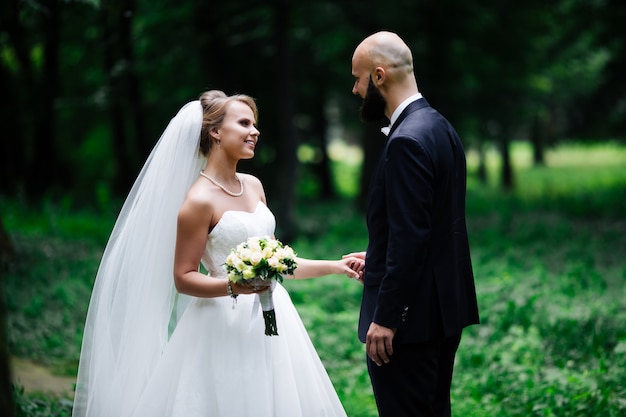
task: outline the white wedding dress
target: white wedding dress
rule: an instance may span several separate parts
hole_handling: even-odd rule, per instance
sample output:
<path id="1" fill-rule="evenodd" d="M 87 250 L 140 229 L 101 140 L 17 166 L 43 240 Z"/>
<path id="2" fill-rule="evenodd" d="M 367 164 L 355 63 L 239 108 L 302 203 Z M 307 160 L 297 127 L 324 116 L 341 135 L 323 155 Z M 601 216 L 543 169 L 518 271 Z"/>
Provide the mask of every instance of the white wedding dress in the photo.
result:
<path id="1" fill-rule="evenodd" d="M 277 284 L 273 294 L 279 336 L 265 336 L 262 314 L 256 295 L 240 295 L 234 307 L 231 297 L 208 298 L 192 298 L 178 322 L 152 375 L 133 415 L 137 417 L 206 417 L 211 416 L 234 417 L 255 417 L 346 416 L 330 380 L 284 287 Z M 254 212 L 227 211 L 209 235 L 202 262 L 212 277 L 225 277 L 223 264 L 231 249 L 251 236 L 274 235 L 275 217 L 263 203 L 259 202 Z"/>

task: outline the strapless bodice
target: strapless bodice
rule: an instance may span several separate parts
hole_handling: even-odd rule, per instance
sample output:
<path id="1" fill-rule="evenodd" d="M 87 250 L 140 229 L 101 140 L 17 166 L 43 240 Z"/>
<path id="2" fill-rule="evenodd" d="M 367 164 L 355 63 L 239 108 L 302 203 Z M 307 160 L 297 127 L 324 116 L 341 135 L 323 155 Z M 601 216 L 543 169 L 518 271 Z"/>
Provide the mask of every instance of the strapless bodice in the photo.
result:
<path id="1" fill-rule="evenodd" d="M 210 275 L 216 277 L 225 277 L 226 273 L 223 267 L 224 262 L 232 249 L 250 237 L 255 236 L 273 236 L 275 229 L 275 218 L 273 214 L 263 202 L 259 201 L 254 212 L 238 211 L 226 211 L 213 229 L 209 234 L 204 253 L 202 257 L 202 264 L 208 270 Z"/>

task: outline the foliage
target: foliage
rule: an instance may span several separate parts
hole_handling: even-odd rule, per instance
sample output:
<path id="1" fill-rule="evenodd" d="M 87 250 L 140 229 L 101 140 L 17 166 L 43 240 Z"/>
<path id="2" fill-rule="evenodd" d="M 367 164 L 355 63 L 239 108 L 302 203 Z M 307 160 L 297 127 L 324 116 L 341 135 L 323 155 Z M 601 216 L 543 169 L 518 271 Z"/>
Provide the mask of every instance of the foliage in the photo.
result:
<path id="1" fill-rule="evenodd" d="M 16 404 L 16 408 L 15 417 L 66 417 L 71 415 L 72 403 L 69 399 L 63 399 L 51 398 L 40 395 L 29 395 L 25 394 L 23 388 L 14 387 L 14 396 Z"/>
<path id="2" fill-rule="evenodd" d="M 626 265 L 621 255 L 625 246 L 623 235 L 626 225 L 624 219 L 605 218 L 601 220 L 577 219 L 553 213 L 539 211 L 499 215 L 488 220 L 477 216 L 471 221 L 473 241 L 473 257 L 483 324 L 466 331 L 460 353 L 454 387 L 454 397 L 459 415 L 480 416 L 557 415 L 561 416 L 618 415 L 626 410 L 623 400 L 626 393 L 616 382 L 622 377 L 626 360 L 623 351 L 626 340 L 623 281 L 626 276 Z"/>
<path id="3" fill-rule="evenodd" d="M 626 160 L 626 147 L 619 143 L 610 141 L 598 144 L 583 142 L 571 142 L 555 146 L 546 152 L 546 165 L 534 167 L 532 159 L 532 150 L 528 142 L 517 142 L 513 144 L 513 161 L 520 186 L 509 193 L 497 193 L 497 172 L 501 164 L 499 152 L 491 147 L 487 151 L 485 157 L 487 164 L 487 184 L 481 185 L 477 177 L 478 163 L 478 156 L 475 149 L 470 149 L 467 156 L 469 173 L 468 184 L 470 195 L 467 202 L 469 214 L 485 214 L 493 211 L 496 205 L 501 213 L 510 215 L 511 211 L 556 211 L 565 215 L 580 217 L 609 216 L 618 217 L 626 213 L 626 170 L 622 169 Z"/>
<path id="4" fill-rule="evenodd" d="M 477 167 L 475 155 L 469 154 L 468 221 L 482 324 L 466 329 L 458 352 L 452 391 L 453 414 L 472 417 L 495 416 L 620 416 L 626 414 L 626 327 L 626 284 L 626 223 L 624 202 L 626 147 L 611 143 L 561 145 L 548 151 L 546 167 L 534 167 L 528 145 L 516 143 L 513 161 L 520 186 L 512 193 L 500 193 L 492 178 L 498 167 L 497 152 L 488 153 L 489 182 L 485 187 L 473 177 Z M 11 200 L 0 200 L 0 208 L 19 257 L 5 280 L 9 309 L 10 347 L 13 354 L 47 363 L 63 374 L 75 373 L 81 334 L 91 283 L 115 212 L 76 212 L 51 204 L 38 211 Z M 361 292 L 359 284 L 343 276 L 334 276 L 313 280 L 284 282 L 350 416 L 377 416 L 366 369 L 364 348 L 355 336 Z M 325 203 L 301 194 L 297 214 L 299 229 L 298 238 L 288 243 L 303 257 L 332 258 L 367 247 L 366 223 L 350 198 Z M 54 399 L 40 399 L 18 391 L 18 404 L 35 416 L 62 415 L 35 411 L 34 404 L 40 404 L 43 410 L 63 406 Z M 354 169 L 343 167 L 335 172 Z"/>
<path id="5" fill-rule="evenodd" d="M 259 100 L 262 141 L 257 156 L 246 168 L 267 178 L 266 185 L 270 192 L 294 177 L 295 168 L 284 163 L 275 177 L 274 160 L 291 160 L 294 142 L 323 151 L 333 123 L 343 127 L 346 139 L 361 137 L 363 128 L 355 114 L 359 99 L 348 94 L 352 82 L 349 65 L 354 46 L 366 35 L 383 28 L 401 33 L 413 51 L 420 88 L 435 107 L 452 120 L 462 136 L 478 140 L 488 134 L 494 137 L 527 131 L 536 122 L 547 131 L 569 130 L 571 136 L 594 132 L 623 136 L 624 104 L 624 19 L 626 3 L 618 0 L 588 1 L 571 0 L 511 2 L 495 0 L 417 2 L 391 0 L 382 14 L 370 12 L 380 5 L 370 0 L 336 2 L 331 0 L 256 2 L 159 1 L 107 2 L 95 0 L 6 0 L 0 7 L 0 109 L 5 116 L 4 132 L 7 140 L 0 141 L 0 193 L 35 200 L 70 195 L 75 202 L 92 206 L 102 193 L 122 197 L 168 120 L 181 105 L 209 87 L 251 94 Z M 313 170 L 317 182 L 325 168 Z M 338 111 L 332 116 L 327 113 L 331 103 Z M 279 191 L 291 195 L 292 189 Z"/>
<path id="6" fill-rule="evenodd" d="M 2 212 L 6 227 L 10 232 L 18 256 L 10 266 L 5 280 L 9 318 L 9 332 L 15 336 L 10 339 L 10 349 L 13 355 L 26 357 L 53 367 L 61 374 L 75 375 L 86 310 L 86 303 L 89 299 L 94 276 L 102 251 L 113 225 L 112 213 L 70 212 L 61 207 L 46 203 L 40 210 L 27 210 L 18 203 L 2 200 Z"/>

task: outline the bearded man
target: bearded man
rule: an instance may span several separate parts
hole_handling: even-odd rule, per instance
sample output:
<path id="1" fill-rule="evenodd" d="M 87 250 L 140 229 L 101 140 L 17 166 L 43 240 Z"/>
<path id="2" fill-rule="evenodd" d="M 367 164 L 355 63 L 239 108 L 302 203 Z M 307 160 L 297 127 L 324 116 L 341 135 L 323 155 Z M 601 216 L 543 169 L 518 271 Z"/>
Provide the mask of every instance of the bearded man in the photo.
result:
<path id="1" fill-rule="evenodd" d="M 361 117 L 365 122 L 375 122 L 384 118 L 390 121 L 389 127 L 382 129 L 387 139 L 377 167 L 372 176 L 366 214 L 369 239 L 367 251 L 356 254 L 366 260 L 363 278 L 364 287 L 359 324 L 359 339 L 366 344 L 368 368 L 380 417 L 451 416 L 450 389 L 455 355 L 459 345 L 463 328 L 479 322 L 478 310 L 465 216 L 466 180 L 466 163 L 463 145 L 452 125 L 423 98 L 417 87 L 411 50 L 397 34 L 379 31 L 363 40 L 353 52 L 352 73 L 355 79 L 352 93 L 362 98 Z"/>

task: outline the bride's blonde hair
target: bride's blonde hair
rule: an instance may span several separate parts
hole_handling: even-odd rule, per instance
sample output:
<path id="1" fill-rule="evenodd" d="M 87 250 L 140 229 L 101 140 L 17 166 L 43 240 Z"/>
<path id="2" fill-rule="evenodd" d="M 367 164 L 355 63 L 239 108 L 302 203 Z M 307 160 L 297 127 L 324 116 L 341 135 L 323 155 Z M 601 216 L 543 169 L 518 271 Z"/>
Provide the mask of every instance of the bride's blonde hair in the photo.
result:
<path id="1" fill-rule="evenodd" d="M 211 130 L 220 127 L 223 121 L 229 106 L 234 101 L 239 101 L 249 106 L 253 112 L 255 120 L 258 120 L 258 110 L 254 99 L 247 95 L 241 94 L 237 94 L 230 96 L 226 95 L 223 91 L 217 90 L 211 90 L 203 93 L 199 98 L 203 111 L 203 118 L 200 142 L 200 151 L 204 157 L 208 155 L 212 147 L 214 141 L 210 134 Z"/>

